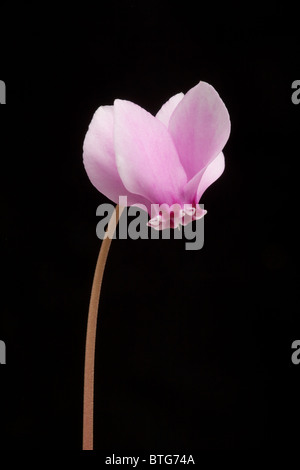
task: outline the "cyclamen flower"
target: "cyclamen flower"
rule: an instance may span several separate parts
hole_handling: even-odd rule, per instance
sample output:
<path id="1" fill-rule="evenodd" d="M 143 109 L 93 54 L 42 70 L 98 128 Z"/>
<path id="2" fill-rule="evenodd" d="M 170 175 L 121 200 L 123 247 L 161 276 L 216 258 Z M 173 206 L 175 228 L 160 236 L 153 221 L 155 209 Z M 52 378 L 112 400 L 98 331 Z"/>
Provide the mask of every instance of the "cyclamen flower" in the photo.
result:
<path id="1" fill-rule="evenodd" d="M 205 190 L 221 176 L 225 166 L 223 150 L 230 133 L 230 118 L 226 107 L 215 89 L 207 83 L 202 81 L 185 94 L 179 93 L 169 99 L 158 112 L 155 117 L 139 106 L 129 101 L 116 99 L 113 106 L 100 106 L 94 114 L 84 141 L 83 156 L 86 171 L 92 184 L 109 199 L 118 204 L 120 196 L 127 196 L 127 205 L 145 206 L 151 218 L 147 224 L 157 229 L 185 225 L 193 220 L 203 217 L 206 212 L 198 204 Z"/>

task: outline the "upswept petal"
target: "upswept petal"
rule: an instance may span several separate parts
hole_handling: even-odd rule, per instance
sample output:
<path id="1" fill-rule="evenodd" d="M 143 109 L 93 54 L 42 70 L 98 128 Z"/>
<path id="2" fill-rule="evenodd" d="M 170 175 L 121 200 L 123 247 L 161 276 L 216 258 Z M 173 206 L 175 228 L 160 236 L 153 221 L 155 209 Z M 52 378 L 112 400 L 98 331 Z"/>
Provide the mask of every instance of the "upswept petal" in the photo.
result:
<path id="1" fill-rule="evenodd" d="M 162 122 L 168 127 L 170 118 L 172 114 L 176 107 L 183 98 L 184 94 L 182 92 L 175 95 L 168 100 L 160 109 L 156 115 L 156 118 L 160 120 Z"/>
<path id="2" fill-rule="evenodd" d="M 153 203 L 163 203 L 172 204 L 182 200 L 182 193 L 187 177 L 180 161 L 174 144 L 165 125 L 156 118 L 139 106 L 129 101 L 116 99 L 114 103 L 114 137 L 117 167 L 125 187 L 131 192 L 142 195 Z"/>
<path id="3" fill-rule="evenodd" d="M 206 189 L 220 177 L 223 172 L 225 167 L 225 163 L 224 156 L 222 152 L 220 152 L 219 155 L 204 168 L 199 171 L 186 185 L 184 189 L 184 195 L 185 199 L 194 203 L 198 203 Z"/>
<path id="4" fill-rule="evenodd" d="M 174 142 L 181 161 L 189 180 L 192 178 L 221 152 L 227 141 L 230 133 L 230 121 L 229 114 L 225 105 L 216 91 L 212 86 L 205 82 L 201 82 L 188 91 L 184 97 L 176 107 L 170 118 L 169 126 L 169 130 Z"/>
<path id="5" fill-rule="evenodd" d="M 85 137 L 83 148 L 83 160 L 86 171 L 92 184 L 104 195 L 115 203 L 119 203 L 119 196 L 127 196 L 127 202 L 129 206 L 137 203 L 144 204 L 150 212 L 150 202 L 139 195 L 133 194 L 126 189 L 121 179 L 116 166 L 113 136 L 114 135 L 113 126 L 114 128 L 113 106 L 101 106 L 95 113 L 92 119 Z"/>

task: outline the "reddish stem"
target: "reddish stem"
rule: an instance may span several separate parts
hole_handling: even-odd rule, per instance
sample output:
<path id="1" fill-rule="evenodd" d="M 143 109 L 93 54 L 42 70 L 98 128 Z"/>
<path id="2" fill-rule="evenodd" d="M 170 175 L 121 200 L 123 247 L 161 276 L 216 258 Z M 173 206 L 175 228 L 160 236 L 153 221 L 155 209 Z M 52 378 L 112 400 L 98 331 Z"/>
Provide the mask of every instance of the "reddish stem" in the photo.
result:
<path id="1" fill-rule="evenodd" d="M 95 270 L 89 306 L 86 340 L 84 376 L 84 392 L 83 415 L 83 450 L 93 450 L 94 404 L 94 373 L 95 355 L 96 335 L 98 312 L 99 301 L 103 277 L 105 267 L 112 239 L 114 233 L 118 222 L 124 208 L 117 205 L 111 217 L 107 228 L 106 235 L 102 242 Z"/>

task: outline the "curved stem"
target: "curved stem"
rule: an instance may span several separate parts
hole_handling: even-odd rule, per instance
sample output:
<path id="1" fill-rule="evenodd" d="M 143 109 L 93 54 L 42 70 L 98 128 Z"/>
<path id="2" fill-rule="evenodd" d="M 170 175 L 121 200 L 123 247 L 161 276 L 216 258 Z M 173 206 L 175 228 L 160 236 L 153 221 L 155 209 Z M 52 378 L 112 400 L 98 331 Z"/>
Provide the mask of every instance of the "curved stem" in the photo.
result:
<path id="1" fill-rule="evenodd" d="M 93 425 L 94 403 L 94 373 L 95 353 L 96 335 L 98 311 L 99 300 L 104 270 L 112 239 L 118 222 L 124 208 L 117 205 L 110 219 L 105 236 L 102 242 L 95 270 L 89 306 L 86 340 L 84 376 L 84 389 L 83 412 L 83 450 L 93 450 Z"/>

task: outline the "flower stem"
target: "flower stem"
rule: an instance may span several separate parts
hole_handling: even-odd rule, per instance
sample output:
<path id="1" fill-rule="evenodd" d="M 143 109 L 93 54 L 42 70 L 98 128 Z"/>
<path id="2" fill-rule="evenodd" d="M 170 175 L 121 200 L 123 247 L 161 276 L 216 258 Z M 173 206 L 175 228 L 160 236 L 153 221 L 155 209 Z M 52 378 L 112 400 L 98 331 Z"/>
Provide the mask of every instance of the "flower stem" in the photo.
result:
<path id="1" fill-rule="evenodd" d="M 117 224 L 124 208 L 117 205 L 109 221 L 105 237 L 102 242 L 95 270 L 91 294 L 89 308 L 87 327 L 85 356 L 84 377 L 83 421 L 83 450 L 93 450 L 93 442 L 94 386 L 94 373 L 95 353 L 96 335 L 98 311 L 99 300 L 104 271 L 111 243 Z"/>

